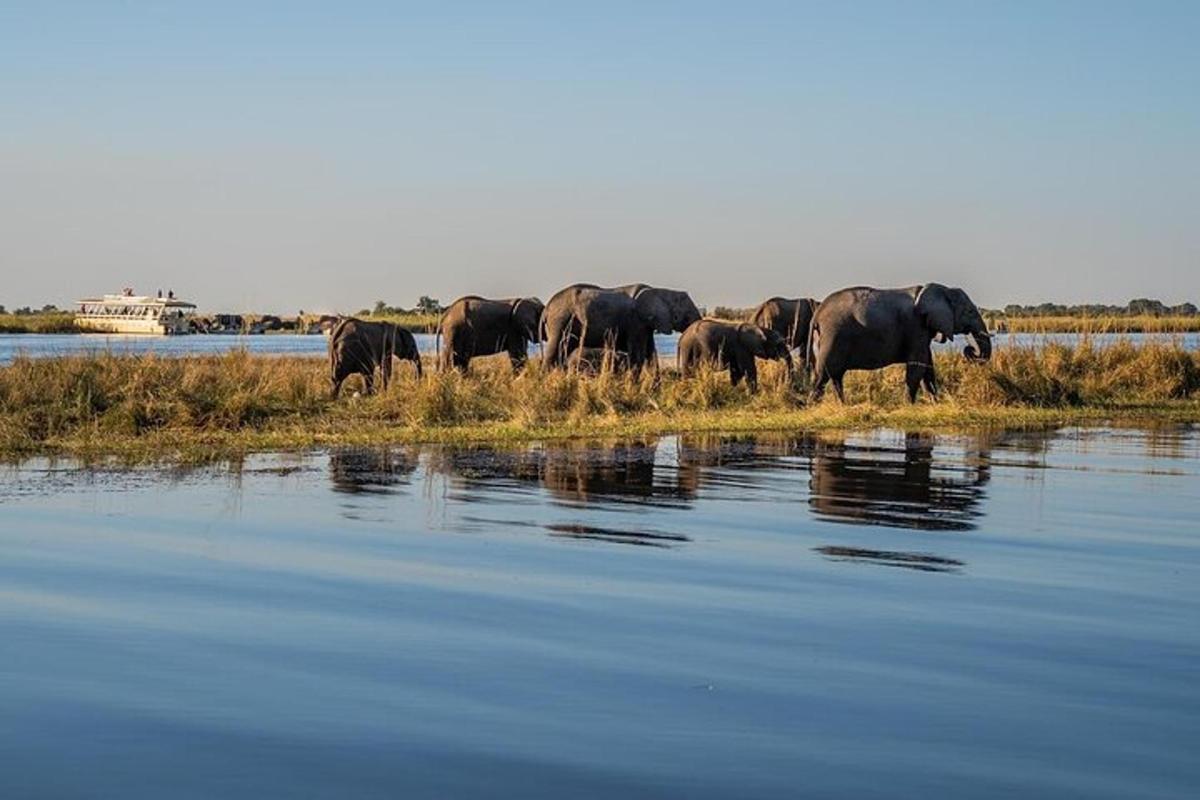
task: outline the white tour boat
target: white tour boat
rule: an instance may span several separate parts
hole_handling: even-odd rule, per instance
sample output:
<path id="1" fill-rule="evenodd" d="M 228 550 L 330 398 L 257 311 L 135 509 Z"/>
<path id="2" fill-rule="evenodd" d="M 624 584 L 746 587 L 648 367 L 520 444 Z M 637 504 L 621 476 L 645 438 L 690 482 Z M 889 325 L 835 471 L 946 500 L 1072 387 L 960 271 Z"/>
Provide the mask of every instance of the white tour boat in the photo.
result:
<path id="1" fill-rule="evenodd" d="M 107 294 L 99 298 L 78 300 L 79 309 L 75 316 L 76 325 L 85 330 L 109 333 L 155 335 L 176 335 L 192 333 L 191 322 L 195 305 L 176 298 L 172 292 L 166 297 L 135 296 L 130 288 L 119 294 Z"/>

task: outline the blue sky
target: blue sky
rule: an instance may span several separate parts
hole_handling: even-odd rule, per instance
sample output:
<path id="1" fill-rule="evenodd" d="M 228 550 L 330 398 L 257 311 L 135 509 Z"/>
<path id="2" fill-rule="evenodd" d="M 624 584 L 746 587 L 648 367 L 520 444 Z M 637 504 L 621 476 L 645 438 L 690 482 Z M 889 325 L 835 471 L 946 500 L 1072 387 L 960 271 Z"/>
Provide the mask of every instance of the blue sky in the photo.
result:
<path id="1" fill-rule="evenodd" d="M 748 305 L 772 294 L 820 296 L 848 284 L 902 285 L 934 280 L 965 286 L 979 303 L 1117 301 L 1147 295 L 1173 302 L 1200 298 L 1200 3 L 514 3 L 0 3 L 0 304 L 56 302 L 123 286 L 174 288 L 210 309 L 353 310 L 379 298 L 410 305 L 419 296 L 549 294 L 570 281 L 646 282 L 689 289 L 700 303 Z"/>

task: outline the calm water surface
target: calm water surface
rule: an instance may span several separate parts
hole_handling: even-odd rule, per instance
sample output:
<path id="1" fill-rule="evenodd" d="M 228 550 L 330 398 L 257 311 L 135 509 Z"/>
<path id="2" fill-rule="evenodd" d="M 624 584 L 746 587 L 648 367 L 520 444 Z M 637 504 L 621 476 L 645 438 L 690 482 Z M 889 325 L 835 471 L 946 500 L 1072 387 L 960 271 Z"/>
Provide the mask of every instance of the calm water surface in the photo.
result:
<path id="1" fill-rule="evenodd" d="M 327 352 L 328 340 L 326 336 L 279 334 L 249 336 L 217 335 L 199 335 L 168 337 L 138 336 L 114 336 L 102 334 L 0 334 L 0 364 L 10 363 L 17 355 L 39 357 L 111 352 L 121 354 L 153 352 L 173 356 L 220 353 L 235 349 L 243 349 L 264 355 L 322 356 Z M 1177 341 L 1190 350 L 1200 349 L 1200 334 L 1100 334 L 1089 337 L 1094 342 L 1103 345 L 1126 339 L 1135 343 Z M 1072 344 L 1080 340 L 1076 334 L 999 334 L 994 337 L 994 347 L 999 348 L 1012 344 L 1037 345 L 1050 341 Z M 659 354 L 673 359 L 678 339 L 676 335 L 656 335 L 655 340 Z M 436 348 L 435 337 L 430 334 L 414 334 L 420 351 L 432 355 Z M 953 344 L 935 345 L 935 349 L 960 350 L 963 344 L 956 340 Z M 530 354 L 537 354 L 537 347 L 531 345 Z"/>
<path id="2" fill-rule="evenodd" d="M 898 797 L 1195 798 L 1200 787 L 1200 430 L 1094 430 L 936 437 L 882 431 L 849 437 L 688 437 L 500 449 L 393 448 L 266 456 L 199 468 L 94 466 L 37 460 L 0 468 L 0 797 Z"/>

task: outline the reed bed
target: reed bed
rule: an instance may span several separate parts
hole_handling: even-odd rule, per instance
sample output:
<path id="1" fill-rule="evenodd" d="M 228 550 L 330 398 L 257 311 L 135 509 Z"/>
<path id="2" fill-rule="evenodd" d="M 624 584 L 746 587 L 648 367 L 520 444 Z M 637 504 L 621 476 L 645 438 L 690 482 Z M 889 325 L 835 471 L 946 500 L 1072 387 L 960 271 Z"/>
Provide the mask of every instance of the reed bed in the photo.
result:
<path id="1" fill-rule="evenodd" d="M 361 318 L 375 322 L 382 321 L 392 322 L 415 333 L 436 333 L 441 315 L 416 312 L 406 312 L 380 315 L 372 314 L 365 315 Z"/>
<path id="2" fill-rule="evenodd" d="M 1044 316 L 1030 317 L 995 315 L 985 316 L 990 330 L 1013 333 L 1121 334 L 1130 333 L 1179 333 L 1200 332 L 1200 316 L 1164 316 L 1142 315 L 1116 316 Z"/>
<path id="3" fill-rule="evenodd" d="M 35 314 L 0 314 L 0 334 L 41 334 L 64 333 L 80 333 L 81 329 L 75 324 L 74 315 L 69 313 L 39 313 Z"/>
<path id="4" fill-rule="evenodd" d="M 313 358 L 255 356 L 241 350 L 217 356 L 171 357 L 103 354 L 46 358 L 21 357 L 0 369 L 0 452 L 19 453 L 46 450 L 126 450 L 141 447 L 177 450 L 198 447 L 253 449 L 383 441 L 491 440 L 714 430 L 766 430 L 894 425 L 904 427 L 1054 424 L 1117 417 L 1200 421 L 1200 353 L 1186 351 L 1179 342 L 1095 344 L 1085 341 L 1079 345 L 997 346 L 990 362 L 976 365 L 951 352 L 936 355 L 943 396 L 937 403 L 925 398 L 912 407 L 905 399 L 902 367 L 847 375 L 847 406 L 830 396 L 810 406 L 806 375 L 788 375 L 779 363 L 761 363 L 759 392 L 731 386 L 727 373 L 707 370 L 685 379 L 669 368 L 636 376 L 602 367 L 597 374 L 543 371 L 537 362 L 514 374 L 504 358 L 477 359 L 468 375 L 432 372 L 417 380 L 409 365 L 398 363 L 389 390 L 373 396 L 355 396 L 358 378 L 350 379 L 340 400 L 330 400 L 326 361 Z"/>

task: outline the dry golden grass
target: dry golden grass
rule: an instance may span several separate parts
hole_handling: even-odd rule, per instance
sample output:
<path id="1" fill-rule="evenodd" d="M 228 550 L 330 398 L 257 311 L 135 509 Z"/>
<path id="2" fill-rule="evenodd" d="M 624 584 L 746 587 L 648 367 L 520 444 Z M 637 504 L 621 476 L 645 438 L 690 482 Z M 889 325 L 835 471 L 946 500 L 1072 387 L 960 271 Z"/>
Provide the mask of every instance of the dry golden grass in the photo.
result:
<path id="1" fill-rule="evenodd" d="M 730 385 L 727 373 L 706 370 L 687 380 L 668 368 L 636 376 L 603 368 L 596 375 L 544 371 L 535 363 L 514 375 L 504 357 L 476 360 L 469 375 L 431 371 L 418 381 L 408 365 L 398 364 L 390 389 L 372 397 L 354 397 L 357 377 L 347 383 L 341 400 L 329 400 L 327 364 L 322 359 L 254 356 L 244 352 L 183 358 L 103 354 L 18 360 L 0 368 L 0 452 L 16 453 L 50 449 L 99 450 L 290 447 L 345 442 L 471 440 L 656 433 L 709 430 L 755 430 L 856 427 L 884 424 L 905 427 L 1058 424 L 1115 417 L 1155 417 L 1200 422 L 1200 354 L 1186 351 L 1178 342 L 1096 345 L 1086 341 L 1078 345 L 999 346 L 988 364 L 971 364 L 955 354 L 937 354 L 942 400 L 906 403 L 902 367 L 847 375 L 848 406 L 830 398 L 809 407 L 806 376 L 788 376 L 778 363 L 762 363 L 758 393 Z"/>

